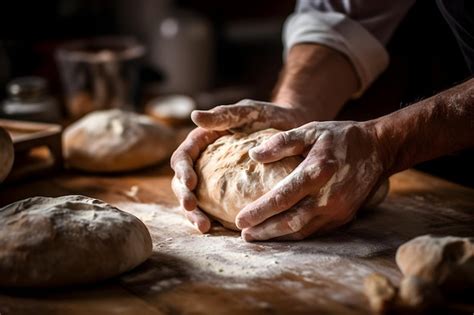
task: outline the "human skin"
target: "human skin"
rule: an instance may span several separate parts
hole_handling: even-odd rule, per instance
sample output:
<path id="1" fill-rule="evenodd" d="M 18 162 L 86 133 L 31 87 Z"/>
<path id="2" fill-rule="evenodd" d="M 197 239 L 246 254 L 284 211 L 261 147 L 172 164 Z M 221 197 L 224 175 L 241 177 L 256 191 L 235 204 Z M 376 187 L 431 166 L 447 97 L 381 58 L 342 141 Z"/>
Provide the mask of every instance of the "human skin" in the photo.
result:
<path id="1" fill-rule="evenodd" d="M 242 237 L 248 241 L 275 239 L 299 240 L 317 232 L 322 232 L 333 229 L 351 220 L 358 209 L 381 181 L 390 175 L 420 162 L 473 145 L 474 111 L 474 79 L 389 115 L 365 122 L 341 121 L 326 121 L 334 118 L 343 105 L 357 90 L 358 81 L 351 64 L 340 54 L 326 47 L 311 44 L 295 46 L 290 52 L 272 104 L 246 100 L 235 105 L 221 106 L 207 112 L 197 111 L 191 117 L 198 126 L 175 152 L 172 158 L 172 166 L 175 171 L 173 188 L 184 209 L 188 211 L 188 217 L 203 234 L 210 229 L 210 221 L 197 207 L 196 198 L 192 192 L 198 182 L 192 166 L 202 150 L 229 130 L 240 129 L 251 131 L 272 127 L 285 130 L 249 152 L 252 159 L 263 163 L 271 162 L 293 155 L 302 155 L 306 158 L 293 172 L 271 191 L 245 207 L 236 218 L 236 225 L 242 229 Z"/>

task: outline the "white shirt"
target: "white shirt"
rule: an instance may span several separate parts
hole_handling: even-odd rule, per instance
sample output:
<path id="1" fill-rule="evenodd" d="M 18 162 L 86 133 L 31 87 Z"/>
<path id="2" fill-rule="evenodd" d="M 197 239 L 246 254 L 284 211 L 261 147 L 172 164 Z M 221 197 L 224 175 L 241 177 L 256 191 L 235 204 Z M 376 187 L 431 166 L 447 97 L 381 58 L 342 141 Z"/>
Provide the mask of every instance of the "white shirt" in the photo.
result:
<path id="1" fill-rule="evenodd" d="M 332 48 L 344 54 L 351 61 L 358 75 L 361 88 L 353 97 L 361 95 L 389 64 L 389 57 L 385 45 L 402 19 L 416 0 L 298 0 L 295 12 L 288 17 L 284 27 L 283 36 L 285 51 L 285 57 L 292 46 L 302 43 L 318 43 Z"/>

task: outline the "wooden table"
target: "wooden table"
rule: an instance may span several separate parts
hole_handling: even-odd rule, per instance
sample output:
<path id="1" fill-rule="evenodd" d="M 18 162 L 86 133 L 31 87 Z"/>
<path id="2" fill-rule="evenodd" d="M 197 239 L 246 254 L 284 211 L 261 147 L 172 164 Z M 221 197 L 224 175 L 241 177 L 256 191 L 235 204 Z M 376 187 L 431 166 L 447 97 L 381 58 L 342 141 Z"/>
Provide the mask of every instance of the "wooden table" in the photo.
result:
<path id="1" fill-rule="evenodd" d="M 390 193 L 386 201 L 376 208 L 360 210 L 355 222 L 335 233 L 301 242 L 244 243 L 236 233 L 215 226 L 210 234 L 200 235 L 181 215 L 170 187 L 171 171 L 167 165 L 120 176 L 106 176 L 88 175 L 70 172 L 7 187 L 0 186 L 0 206 L 20 199 L 37 195 L 54 196 L 69 194 L 81 194 L 101 199 L 141 218 L 149 228 L 154 242 L 154 253 L 146 263 L 121 277 L 99 284 L 77 288 L 64 288 L 55 290 L 23 291 L 0 290 L 0 314 L 244 314 L 367 314 L 368 304 L 362 292 L 362 278 L 373 272 L 381 272 L 397 283 L 401 277 L 394 261 L 394 253 L 399 245 L 416 236 L 429 233 L 448 235 L 474 236 L 474 191 L 412 170 L 405 171 L 392 177 Z M 77 257 L 87 264 L 87 257 Z"/>

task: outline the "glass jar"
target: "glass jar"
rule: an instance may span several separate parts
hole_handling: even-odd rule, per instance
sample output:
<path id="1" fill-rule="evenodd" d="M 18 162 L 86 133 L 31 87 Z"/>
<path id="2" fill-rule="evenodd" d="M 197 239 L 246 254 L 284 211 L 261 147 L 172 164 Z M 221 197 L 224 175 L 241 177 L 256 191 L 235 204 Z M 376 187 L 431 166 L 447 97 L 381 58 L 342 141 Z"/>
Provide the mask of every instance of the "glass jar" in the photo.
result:
<path id="1" fill-rule="evenodd" d="M 6 91 L 7 90 L 8 97 L 2 104 L 0 108 L 0 115 L 5 118 L 21 120 L 48 122 L 58 122 L 61 117 L 59 107 L 57 102 L 53 97 L 48 94 L 48 88 L 46 80 L 40 77 L 30 76 L 28 77 L 22 77 L 15 79 L 8 83 Z"/>

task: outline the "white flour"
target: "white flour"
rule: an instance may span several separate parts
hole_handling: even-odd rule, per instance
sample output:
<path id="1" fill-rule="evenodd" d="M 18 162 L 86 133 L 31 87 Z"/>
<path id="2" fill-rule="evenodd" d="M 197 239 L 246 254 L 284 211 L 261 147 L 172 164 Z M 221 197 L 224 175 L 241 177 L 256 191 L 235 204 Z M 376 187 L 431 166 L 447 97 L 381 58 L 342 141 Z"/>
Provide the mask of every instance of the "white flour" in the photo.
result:
<path id="1" fill-rule="evenodd" d="M 343 264 L 344 255 L 356 251 L 361 255 L 370 255 L 377 251 L 376 247 L 371 247 L 361 240 L 353 239 L 342 244 L 337 238 L 333 241 L 326 239 L 318 245 L 318 241 L 302 242 L 268 243 L 248 243 L 242 240 L 239 234 L 227 231 L 220 228 L 215 229 L 212 234 L 200 235 L 184 217 L 178 208 L 167 208 L 158 205 L 140 204 L 126 202 L 117 204 L 117 207 L 133 214 L 140 218 L 149 228 L 154 242 L 154 250 L 158 253 L 172 258 L 186 274 L 199 275 L 211 279 L 215 277 L 231 279 L 254 279 L 258 278 L 267 279 L 287 273 L 294 274 L 302 277 L 309 282 L 322 278 L 328 278 L 357 286 L 361 285 L 363 277 L 371 273 L 371 270 L 358 264 Z M 176 282 L 167 277 L 167 282 L 156 284 L 158 288 Z M 239 287 L 244 285 L 240 282 L 235 282 L 235 286 Z"/>

